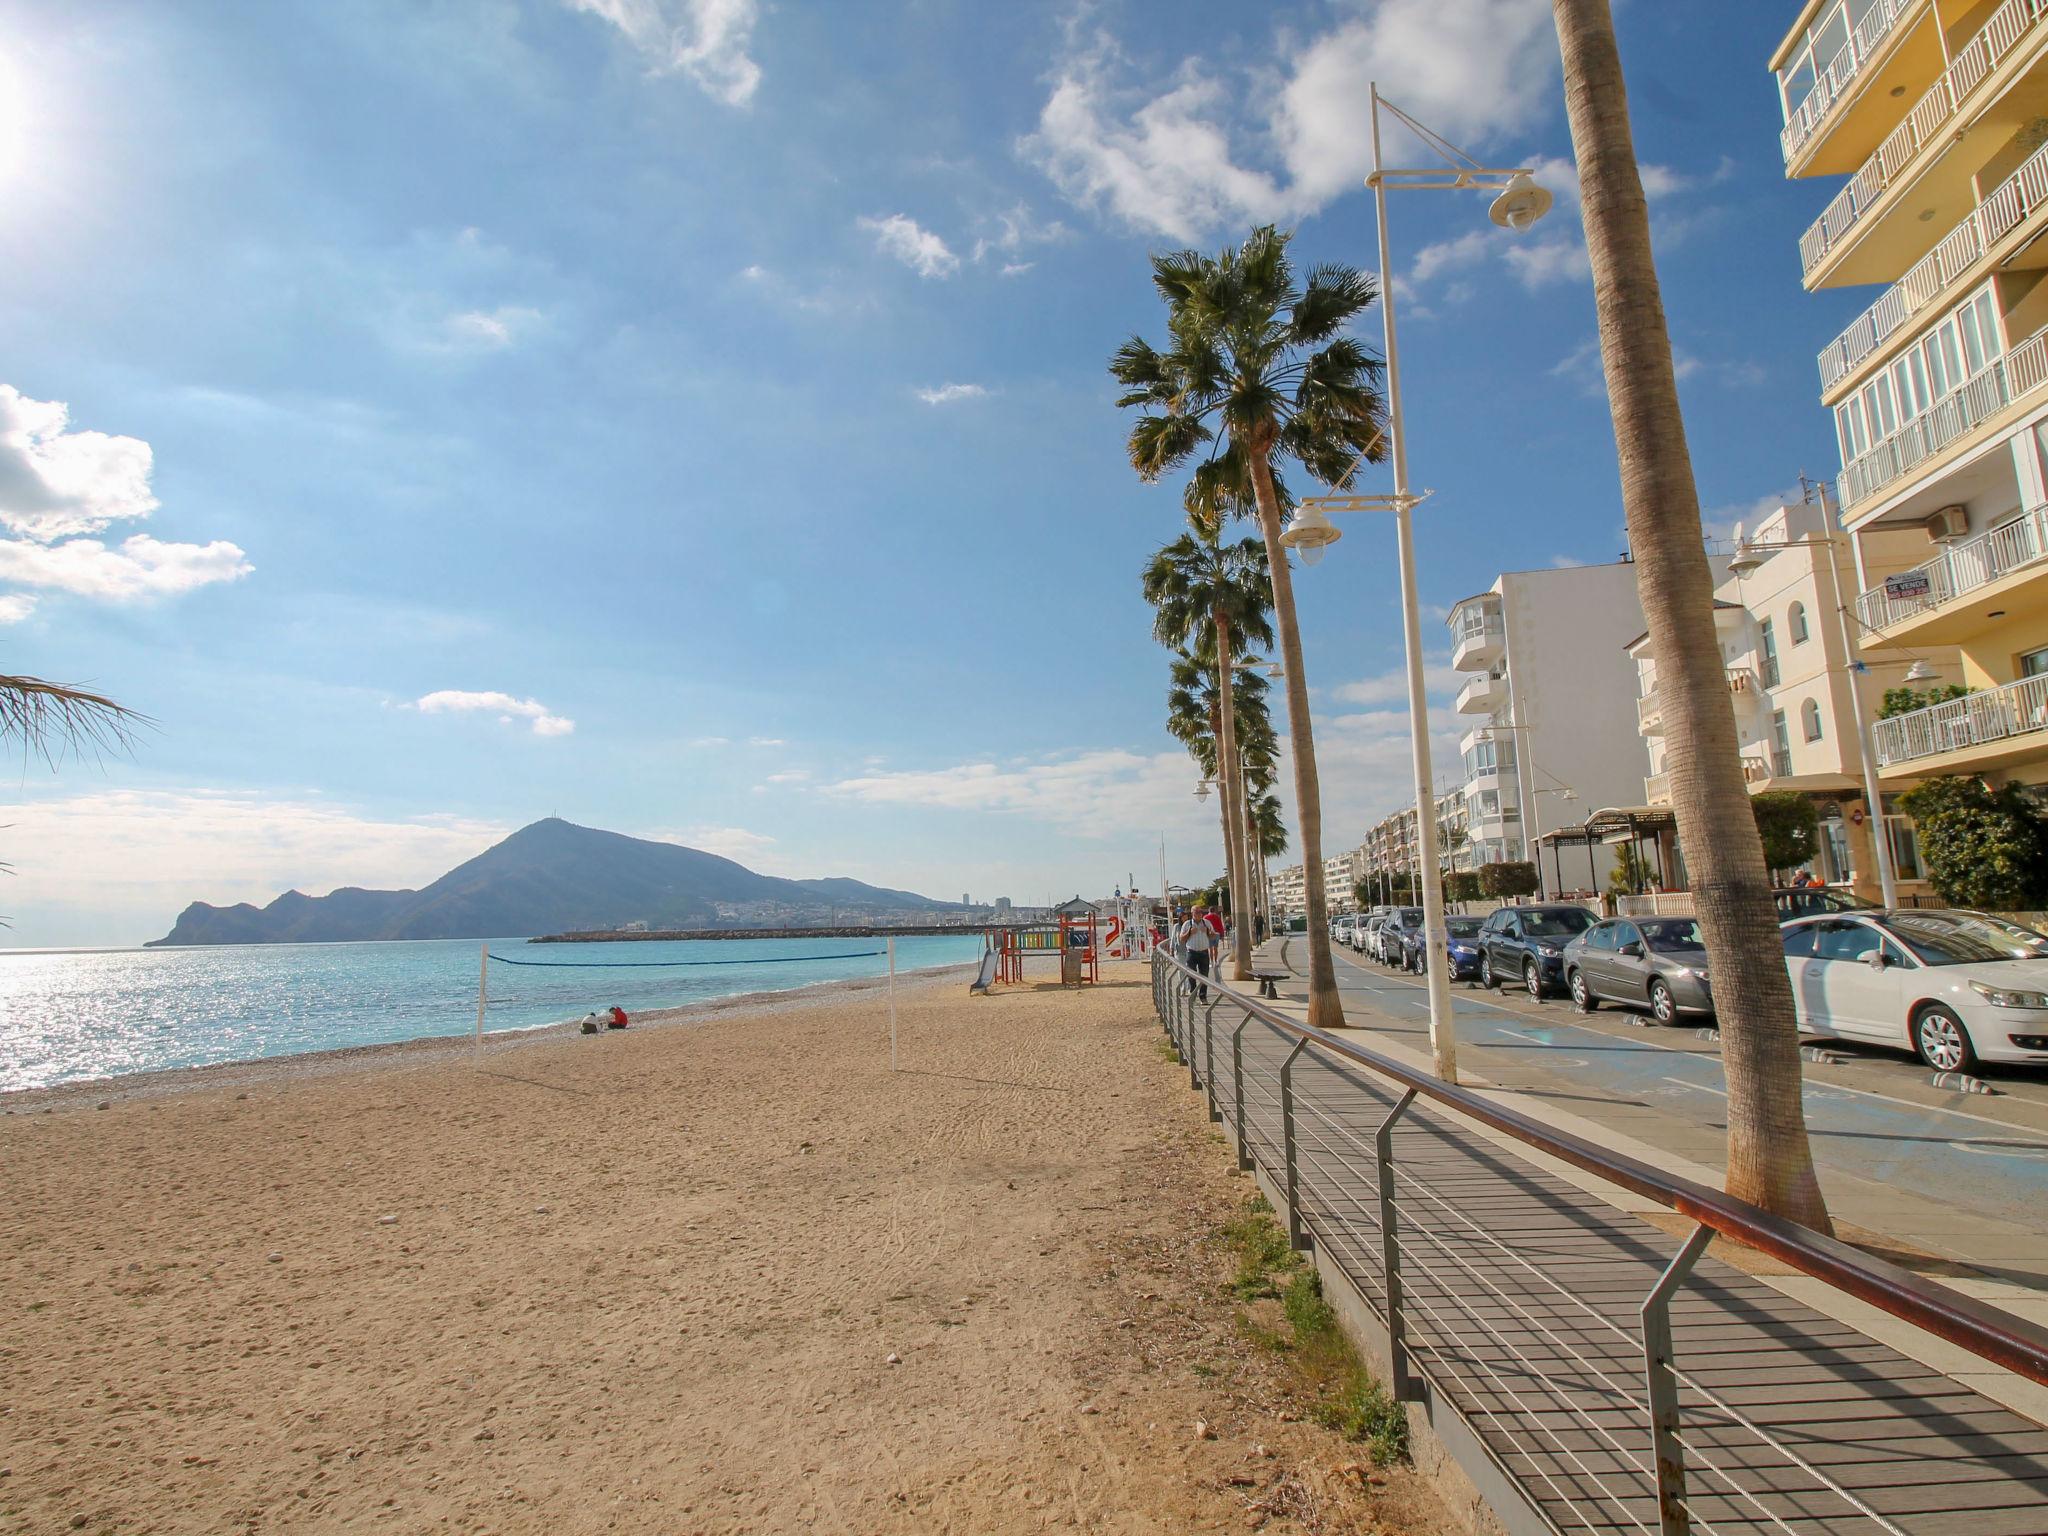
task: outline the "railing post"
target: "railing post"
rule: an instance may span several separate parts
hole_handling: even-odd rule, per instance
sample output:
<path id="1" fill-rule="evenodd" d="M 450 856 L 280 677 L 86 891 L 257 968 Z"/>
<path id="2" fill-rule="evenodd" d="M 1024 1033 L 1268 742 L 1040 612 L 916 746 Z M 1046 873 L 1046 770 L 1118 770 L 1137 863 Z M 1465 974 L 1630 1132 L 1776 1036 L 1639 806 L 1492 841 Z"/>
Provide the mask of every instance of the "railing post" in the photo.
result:
<path id="1" fill-rule="evenodd" d="M 1674 1354 L 1669 1317 L 1669 1303 L 1674 1292 L 1683 1284 L 1712 1237 L 1711 1228 L 1700 1224 L 1686 1240 L 1642 1305 L 1641 1317 L 1651 1435 L 1660 1515 L 1660 1536 L 1690 1536 L 1690 1518 L 1686 1503 L 1686 1486 Z"/>
<path id="2" fill-rule="evenodd" d="M 1191 1090 L 1200 1090 L 1202 1086 L 1201 1073 L 1194 1029 L 1194 1017 L 1196 1002 L 1191 993 L 1187 1025 L 1187 1045 L 1185 1062 L 1188 1069 Z M 1211 1001 L 1203 1004 L 1205 1020 L 1215 1004 Z"/>
<path id="3" fill-rule="evenodd" d="M 1291 1073 L 1294 1063 L 1309 1041 L 1304 1038 L 1296 1041 L 1284 1062 L 1280 1074 L 1280 1090 L 1283 1130 L 1285 1185 L 1290 1243 L 1295 1250 L 1303 1250 L 1311 1245 L 1301 1218 L 1298 1194 L 1298 1172 Z"/>
<path id="4" fill-rule="evenodd" d="M 1377 1129 L 1376 1137 L 1379 1216 L 1382 1238 L 1384 1294 L 1393 1395 L 1396 1401 L 1414 1401 L 1414 1379 L 1410 1368 L 1405 1337 L 1405 1314 L 1400 1267 L 1392 1136 L 1395 1123 L 1417 1096 L 1416 1089 L 1408 1089 Z"/>
<path id="5" fill-rule="evenodd" d="M 1222 1119 L 1217 1106 L 1214 1078 L 1214 1041 L 1213 1016 L 1220 996 L 1210 1002 L 1204 1016 L 1205 1058 L 1203 1077 L 1207 1096 L 1209 1117 L 1212 1123 Z"/>
<path id="6" fill-rule="evenodd" d="M 1248 1011 L 1232 1035 L 1233 1086 L 1238 1167 L 1240 1171 L 1250 1171 L 1254 1165 L 1249 1153 L 1245 1114 L 1242 1039 L 1243 1030 L 1254 1020 Z"/>

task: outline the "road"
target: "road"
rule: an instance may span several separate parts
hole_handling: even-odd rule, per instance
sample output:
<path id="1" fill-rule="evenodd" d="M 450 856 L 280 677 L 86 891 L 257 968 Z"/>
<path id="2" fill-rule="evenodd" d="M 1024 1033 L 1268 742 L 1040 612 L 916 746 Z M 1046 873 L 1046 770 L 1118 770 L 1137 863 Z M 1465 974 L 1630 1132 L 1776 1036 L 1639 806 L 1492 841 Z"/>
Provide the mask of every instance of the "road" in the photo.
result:
<path id="1" fill-rule="evenodd" d="M 1995 1097 L 1932 1088 L 1928 1070 L 1902 1055 L 1830 1044 L 1841 1060 L 1806 1064 L 1805 1107 L 1816 1160 L 1838 1219 L 2031 1286 L 2048 1286 L 2048 1234 L 2041 1231 L 2048 1198 L 2048 1077 L 2017 1070 L 1994 1077 Z M 1723 1166 L 1726 1091 L 1718 1045 L 1698 1020 L 1667 1028 L 1611 1005 L 1580 1015 L 1567 998 L 1538 1002 L 1519 992 L 1490 994 L 1458 984 L 1453 1007 L 1461 1071 L 1550 1101 L 1561 1109 L 1716 1168 Z M 1427 1049 L 1427 994 L 1420 981 L 1338 949 L 1339 982 L 1350 1021 Z M 1303 963 L 1301 940 L 1293 936 L 1287 958 Z"/>

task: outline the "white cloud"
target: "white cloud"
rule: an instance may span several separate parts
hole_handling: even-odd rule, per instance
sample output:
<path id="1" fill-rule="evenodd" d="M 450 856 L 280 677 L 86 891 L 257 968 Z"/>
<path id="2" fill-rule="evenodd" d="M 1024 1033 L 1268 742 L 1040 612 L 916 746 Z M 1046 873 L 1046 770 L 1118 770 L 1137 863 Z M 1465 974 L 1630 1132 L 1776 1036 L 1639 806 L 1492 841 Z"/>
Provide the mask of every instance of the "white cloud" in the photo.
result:
<path id="1" fill-rule="evenodd" d="M 873 234 L 879 251 L 900 261 L 926 279 L 950 277 L 959 270 L 960 260 L 940 236 L 920 226 L 914 219 L 900 213 L 881 217 L 863 217 L 857 220 L 858 227 Z"/>
<path id="2" fill-rule="evenodd" d="M 1006 263 L 1000 270 L 999 276 L 1006 278 L 1016 277 L 1027 273 L 1035 267 L 1036 262 L 1028 262 Z"/>
<path id="3" fill-rule="evenodd" d="M 758 14 L 757 0 L 565 0 L 570 8 L 599 16 L 618 28 L 659 72 L 682 73 L 705 92 L 732 107 L 748 104 L 759 84 L 762 72 L 748 51 Z"/>
<path id="4" fill-rule="evenodd" d="M 673 843 L 734 860 L 760 872 L 765 872 L 768 865 L 781 863 L 773 851 L 778 841 L 774 837 L 737 827 L 710 825 L 700 825 L 672 831 L 661 831 L 651 834 L 654 840 Z"/>
<path id="5" fill-rule="evenodd" d="M 118 602 L 181 593 L 209 584 L 239 579 L 253 570 L 241 548 L 224 540 L 201 545 L 159 541 L 146 535 L 134 535 L 112 549 L 96 539 L 72 539 L 52 545 L 0 540 L 0 581 L 53 589 L 91 598 Z"/>
<path id="6" fill-rule="evenodd" d="M 21 622 L 31 616 L 37 601 L 33 596 L 25 594 L 0 595 L 0 624 L 12 624 Z"/>
<path id="7" fill-rule="evenodd" d="M 757 735 L 748 738 L 747 744 L 752 747 L 763 748 L 769 748 L 782 747 L 787 745 L 786 739 L 781 738 Z"/>
<path id="8" fill-rule="evenodd" d="M 554 714 L 537 700 L 519 698 L 501 691 L 438 690 L 417 699 L 414 707 L 423 713 L 456 712 L 485 712 L 498 715 L 502 723 L 511 723 L 515 718 L 528 720 L 535 735 L 546 737 L 566 736 L 574 731 L 574 721 Z"/>
<path id="9" fill-rule="evenodd" d="M 689 743 L 690 747 L 698 749 L 707 749 L 724 747 L 732 744 L 730 738 L 719 736 L 702 736 L 692 739 Z"/>
<path id="10" fill-rule="evenodd" d="M 509 832 L 502 824 L 462 817 L 384 818 L 329 804 L 243 791 L 108 791 L 48 800 L 29 799 L 0 808 L 15 877 L 6 888 L 12 944 L 133 943 L 167 933 L 177 913 L 191 900 L 266 903 L 289 888 L 320 896 L 337 887 L 405 888 L 424 885 Z"/>
<path id="11" fill-rule="evenodd" d="M 972 383 L 957 383 L 949 382 L 933 388 L 919 388 L 914 391 L 916 397 L 928 405 L 941 405 L 962 400 L 984 398 L 989 392 L 984 386 Z"/>
<path id="12" fill-rule="evenodd" d="M 454 347 L 473 350 L 498 350 L 508 347 L 535 328 L 542 318 L 538 310 L 526 306 L 506 305 L 489 311 L 471 310 L 449 316 L 444 323 L 445 338 Z"/>
<path id="13" fill-rule="evenodd" d="M 1033 215 L 1027 204 L 1020 201 L 1009 210 L 994 216 L 995 233 L 976 238 L 970 258 L 978 264 L 991 253 L 1014 253 L 1029 245 L 1052 243 L 1068 238 L 1070 232 L 1062 222 L 1041 223 Z M 1035 263 L 1026 262 L 1019 264 L 1023 271 Z M 1003 275 L 1014 275 L 1009 266 L 1005 266 Z"/>
<path id="14" fill-rule="evenodd" d="M 1328 696 L 1339 702 L 1364 706 L 1387 704 L 1406 705 L 1408 698 L 1408 675 L 1405 666 L 1364 679 L 1337 685 L 1328 690 Z M 1452 668 L 1447 657 L 1424 657 L 1424 685 L 1426 698 L 1447 699 L 1463 682 L 1463 676 Z"/>
<path id="15" fill-rule="evenodd" d="M 69 428 L 69 408 L 62 402 L 33 400 L 9 385 L 0 384 L 0 523 L 13 532 L 41 542 L 100 531 L 116 521 L 146 517 L 160 505 L 150 489 L 152 454 L 149 444 L 135 438 Z"/>
<path id="16" fill-rule="evenodd" d="M 1198 771 L 1183 752 L 1146 754 L 1107 748 L 1009 762 L 979 761 L 923 770 L 875 771 L 820 786 L 825 793 L 872 804 L 1014 814 L 1029 817 L 1084 837 L 1126 838 L 1132 826 L 1215 828 L 1214 808 L 1200 809 L 1191 798 Z"/>
<path id="17" fill-rule="evenodd" d="M 792 785 L 806 783 L 811 777 L 809 772 L 804 770 L 786 770 L 766 775 L 765 782 L 772 785 Z"/>

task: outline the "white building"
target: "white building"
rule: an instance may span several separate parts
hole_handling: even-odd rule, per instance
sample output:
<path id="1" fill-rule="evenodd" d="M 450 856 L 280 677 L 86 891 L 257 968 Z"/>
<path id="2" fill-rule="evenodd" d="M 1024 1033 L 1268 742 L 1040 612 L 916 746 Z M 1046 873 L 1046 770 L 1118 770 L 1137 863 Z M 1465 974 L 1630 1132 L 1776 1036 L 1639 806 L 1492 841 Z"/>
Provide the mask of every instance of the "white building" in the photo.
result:
<path id="1" fill-rule="evenodd" d="M 1306 884 L 1303 865 L 1295 864 L 1275 872 L 1272 877 L 1272 893 L 1276 910 L 1285 914 L 1297 914 L 1306 911 Z"/>
<path id="2" fill-rule="evenodd" d="M 1648 759 L 1638 722 L 1636 669 L 1625 648 L 1644 630 L 1634 565 L 1622 563 L 1504 573 L 1489 590 L 1459 602 L 1448 616 L 1454 669 L 1467 675 L 1454 706 L 1466 730 L 1460 742 L 1464 779 L 1462 788 L 1470 864 L 1533 860 L 1536 840 L 1545 833 L 1581 824 L 1596 809 L 1642 806 Z M 1726 572 L 1724 559 L 1713 562 L 1717 579 Z"/>

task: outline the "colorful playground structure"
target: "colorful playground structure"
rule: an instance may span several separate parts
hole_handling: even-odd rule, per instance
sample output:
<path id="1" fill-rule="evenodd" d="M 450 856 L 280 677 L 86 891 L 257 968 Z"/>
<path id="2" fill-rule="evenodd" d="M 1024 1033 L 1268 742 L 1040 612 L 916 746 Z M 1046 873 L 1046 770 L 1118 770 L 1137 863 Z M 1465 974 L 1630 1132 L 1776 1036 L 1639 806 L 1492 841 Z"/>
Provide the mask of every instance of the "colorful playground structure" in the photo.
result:
<path id="1" fill-rule="evenodd" d="M 1004 983 L 1022 982 L 1026 958 L 1044 956 L 1058 960 L 1062 984 L 1077 985 L 1097 982 L 1100 955 L 1103 948 L 1100 916 L 1095 906 L 1077 897 L 1055 909 L 1056 925 L 1007 928 L 996 933 L 996 981 Z"/>

